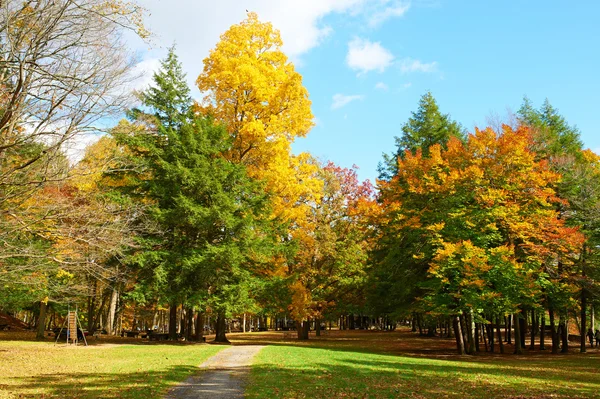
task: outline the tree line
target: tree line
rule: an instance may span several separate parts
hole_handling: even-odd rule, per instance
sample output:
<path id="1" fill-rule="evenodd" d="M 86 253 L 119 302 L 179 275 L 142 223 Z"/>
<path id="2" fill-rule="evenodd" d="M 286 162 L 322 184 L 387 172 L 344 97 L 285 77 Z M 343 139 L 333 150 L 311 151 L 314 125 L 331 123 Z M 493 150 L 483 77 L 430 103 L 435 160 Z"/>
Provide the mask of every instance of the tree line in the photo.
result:
<path id="1" fill-rule="evenodd" d="M 300 75 L 282 51 L 279 32 L 253 15 L 228 29 L 206 59 L 195 83 L 204 97 L 194 102 L 175 48 L 171 48 L 148 88 L 132 96 L 125 86 L 133 63 L 118 43 L 124 29 L 146 36 L 138 8 L 130 3 L 60 1 L 8 2 L 3 6 L 0 33 L 2 48 L 0 112 L 0 241 L 0 309 L 13 313 L 26 311 L 41 336 L 68 304 L 78 304 L 89 331 L 101 329 L 112 335 L 124 328 L 167 326 L 170 338 L 200 339 L 207 319 L 214 320 L 217 341 L 225 342 L 229 319 L 249 317 L 266 326 L 268 319 L 293 320 L 300 339 L 307 339 L 309 329 L 334 320 L 349 328 L 370 325 L 376 318 L 384 329 L 401 320 L 412 320 L 415 329 L 454 335 L 460 354 L 494 346 L 494 327 L 502 350 L 501 326 L 508 342 L 514 329 L 515 353 L 523 350 L 528 329 L 532 344 L 537 335 L 550 334 L 553 351 L 568 349 L 569 322 L 575 320 L 584 336 L 588 325 L 594 330 L 594 305 L 597 300 L 598 196 L 599 156 L 583 148 L 578 132 L 547 101 L 537 110 L 527 98 L 515 116 L 502 124 L 470 133 L 440 110 L 431 93 L 426 93 L 396 140 L 396 148 L 381 161 L 377 186 L 359 180 L 356 171 L 319 160 L 307 153 L 292 154 L 291 143 L 309 132 L 314 122 L 310 101 Z M 64 149 L 73 137 L 96 130 L 118 113 L 127 115 L 86 150 L 83 159 L 72 165 Z"/>

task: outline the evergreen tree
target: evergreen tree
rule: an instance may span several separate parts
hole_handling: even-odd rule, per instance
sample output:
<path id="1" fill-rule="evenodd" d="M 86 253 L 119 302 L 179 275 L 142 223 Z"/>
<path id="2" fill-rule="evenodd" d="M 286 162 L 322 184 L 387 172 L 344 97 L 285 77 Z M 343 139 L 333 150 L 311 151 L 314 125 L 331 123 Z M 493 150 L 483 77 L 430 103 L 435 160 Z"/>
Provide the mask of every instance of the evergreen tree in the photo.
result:
<path id="1" fill-rule="evenodd" d="M 591 219 L 582 217 L 586 212 L 591 215 L 590 209 L 582 213 L 580 206 L 582 198 L 582 192 L 577 189 L 582 184 L 580 175 L 583 171 L 592 169 L 593 162 L 585 159 L 579 131 L 576 126 L 569 125 L 565 118 L 550 103 L 547 98 L 538 111 L 533 107 L 530 100 L 526 96 L 517 114 L 521 123 L 532 128 L 534 142 L 533 149 L 536 153 L 537 158 L 548 161 L 551 169 L 561 174 L 562 178 L 554 187 L 558 196 L 565 201 L 556 203 L 557 210 L 568 224 L 576 226 L 586 233 L 586 241 L 580 249 L 581 253 L 579 263 L 581 275 L 577 276 L 563 276 L 562 283 L 567 284 L 574 282 L 580 286 L 582 291 L 581 298 L 584 315 L 587 297 L 585 296 L 591 292 L 592 281 L 585 275 L 591 275 L 593 270 L 586 252 L 593 234 L 587 227 Z M 569 316 L 566 306 L 554 299 L 552 293 L 548 293 L 545 300 L 549 306 L 559 309 L 559 331 L 561 331 L 564 351 L 568 348 L 567 320 Z M 585 325 L 585 315 L 582 320 Z"/>
<path id="2" fill-rule="evenodd" d="M 161 65 L 159 71 L 154 73 L 153 80 L 155 85 L 150 87 L 139 95 L 144 106 L 149 109 L 162 125 L 167 128 L 173 128 L 180 127 L 184 119 L 189 116 L 192 103 L 190 94 L 190 90 L 185 80 L 186 76 L 175 52 L 175 46 L 172 46 L 168 51 L 167 57 L 161 61 Z M 134 110 L 134 115 L 140 112 L 139 110 Z"/>
<path id="3" fill-rule="evenodd" d="M 580 138 L 580 133 L 577 127 L 569 125 L 565 118 L 559 114 L 558 110 L 551 105 L 547 98 L 538 111 L 534 108 L 529 98 L 524 97 L 523 103 L 517 113 L 520 122 L 534 129 L 535 149 L 539 156 L 547 158 L 568 155 L 577 157 L 580 156 L 583 144 Z"/>
<path id="4" fill-rule="evenodd" d="M 235 305 L 236 296 L 231 294 L 250 277 L 249 267 L 261 253 L 264 231 L 260 225 L 267 203 L 261 184 L 248 178 L 244 166 L 228 162 L 222 155 L 230 146 L 230 137 L 223 127 L 215 125 L 211 119 L 189 114 L 189 98 L 185 87 L 177 59 L 172 48 L 159 73 L 155 74 L 155 86 L 142 95 L 145 105 L 158 120 L 156 132 L 149 131 L 146 122 L 151 116 L 140 111 L 134 113 L 134 123 L 122 122 L 113 133 L 118 142 L 133 156 L 131 162 L 137 166 L 127 176 L 129 181 L 124 190 L 149 204 L 147 215 L 158 228 L 144 236 L 143 249 L 132 258 L 143 270 L 141 287 L 147 290 L 151 287 L 158 293 L 169 298 L 171 309 L 170 336 L 175 339 L 176 307 L 180 304 L 193 299 L 196 306 L 201 298 L 218 314 L 220 327 L 217 340 L 225 341 L 224 319 L 229 309 Z M 138 299 L 143 300 L 144 292 L 137 292 Z"/>
<path id="5" fill-rule="evenodd" d="M 397 157 L 403 158 L 407 150 L 414 154 L 420 149 L 426 157 L 428 156 L 429 148 L 434 144 L 440 144 L 444 149 L 450 137 L 457 137 L 462 140 L 466 136 L 462 127 L 458 122 L 452 120 L 448 114 L 442 114 L 436 101 L 431 92 L 427 92 L 420 98 L 418 111 L 414 112 L 407 122 L 402 127 L 402 135 L 399 137 L 395 137 L 396 147 L 396 151 L 392 155 L 384 154 L 384 159 L 383 164 L 380 163 L 379 168 L 380 178 L 388 180 L 397 173 Z"/>

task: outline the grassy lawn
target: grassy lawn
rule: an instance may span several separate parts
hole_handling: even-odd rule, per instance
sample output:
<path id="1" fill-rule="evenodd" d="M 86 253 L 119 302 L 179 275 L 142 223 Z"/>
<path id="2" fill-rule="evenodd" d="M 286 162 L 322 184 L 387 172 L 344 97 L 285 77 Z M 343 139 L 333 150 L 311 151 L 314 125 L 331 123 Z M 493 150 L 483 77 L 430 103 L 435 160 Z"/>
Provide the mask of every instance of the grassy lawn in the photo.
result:
<path id="1" fill-rule="evenodd" d="M 198 371 L 197 366 L 225 347 L 200 344 L 131 344 L 101 343 L 86 347 L 68 347 L 47 342 L 9 341 L 0 338 L 0 398 L 145 398 L 160 398 L 169 387 Z"/>
<path id="2" fill-rule="evenodd" d="M 253 367 L 247 393 L 249 399 L 268 398 L 526 398 L 600 398 L 600 353 L 595 349 L 584 355 L 573 352 L 566 355 L 553 355 L 536 351 L 523 356 L 491 354 L 461 358 L 452 354 L 452 341 L 420 338 L 409 332 L 391 333 L 341 332 L 336 336 L 330 336 L 307 343 L 297 343 L 265 336 L 261 340 L 273 344 L 258 354 Z M 241 339 L 258 341 L 257 337 Z"/>

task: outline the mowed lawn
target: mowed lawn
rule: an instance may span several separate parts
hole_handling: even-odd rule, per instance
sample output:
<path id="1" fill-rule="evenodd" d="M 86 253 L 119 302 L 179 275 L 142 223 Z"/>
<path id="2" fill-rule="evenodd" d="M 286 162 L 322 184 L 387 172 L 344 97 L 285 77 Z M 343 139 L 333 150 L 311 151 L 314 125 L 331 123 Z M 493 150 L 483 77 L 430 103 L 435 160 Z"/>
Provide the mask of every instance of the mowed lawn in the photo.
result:
<path id="1" fill-rule="evenodd" d="M 225 347 L 203 344 L 139 344 L 101 343 L 86 347 L 67 347 L 63 344 L 55 345 L 51 342 L 7 341 L 0 336 L 0 398 L 109 398 L 146 399 L 162 397 L 169 387 L 184 380 L 190 375 L 198 372 L 198 365 Z"/>
<path id="2" fill-rule="evenodd" d="M 263 341 L 273 344 L 259 353 L 252 369 L 247 394 L 249 399 L 268 398 L 491 398 L 600 398 L 600 352 L 595 349 L 584 355 L 576 353 L 574 344 L 572 354 L 554 355 L 537 351 L 518 357 L 511 355 L 480 355 L 461 358 L 452 354 L 452 340 L 421 338 L 407 331 L 390 333 L 352 332 L 339 332 L 307 344 L 264 337 Z"/>

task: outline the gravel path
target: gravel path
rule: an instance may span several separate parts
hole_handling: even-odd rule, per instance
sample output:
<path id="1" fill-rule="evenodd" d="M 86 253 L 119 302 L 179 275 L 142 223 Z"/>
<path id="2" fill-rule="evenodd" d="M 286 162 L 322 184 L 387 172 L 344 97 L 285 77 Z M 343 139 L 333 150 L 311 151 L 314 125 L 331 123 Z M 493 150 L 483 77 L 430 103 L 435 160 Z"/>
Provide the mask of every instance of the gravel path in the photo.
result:
<path id="1" fill-rule="evenodd" d="M 245 346 L 233 346 L 221 351 L 200 365 L 202 372 L 197 375 L 190 377 L 184 382 L 171 389 L 165 399 L 202 399 L 206 398 L 215 399 L 244 398 L 244 393 L 245 377 L 249 370 L 252 359 L 264 346 L 254 345 L 249 345 Z"/>

